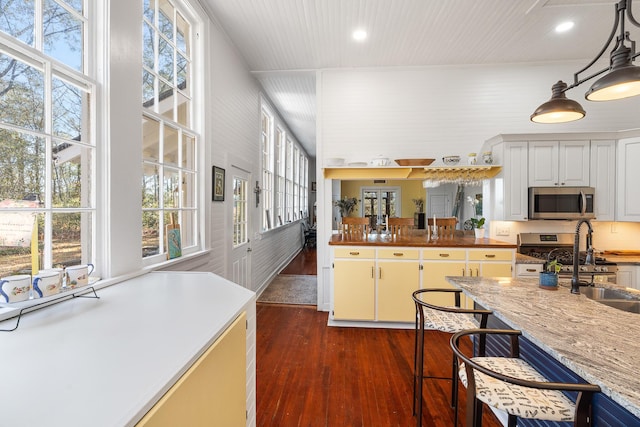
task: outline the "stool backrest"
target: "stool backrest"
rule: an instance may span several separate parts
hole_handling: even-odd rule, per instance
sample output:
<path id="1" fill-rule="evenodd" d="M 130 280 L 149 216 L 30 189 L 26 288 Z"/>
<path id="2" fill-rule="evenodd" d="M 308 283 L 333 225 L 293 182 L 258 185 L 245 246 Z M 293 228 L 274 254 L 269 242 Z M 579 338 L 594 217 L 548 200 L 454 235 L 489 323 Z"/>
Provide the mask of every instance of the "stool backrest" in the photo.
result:
<path id="1" fill-rule="evenodd" d="M 392 236 L 397 237 L 406 237 L 410 236 L 414 227 L 414 218 L 401 218 L 395 217 L 393 218 L 388 218 L 388 222 L 389 230 Z"/>
<path id="2" fill-rule="evenodd" d="M 344 236 L 351 237 L 361 237 L 368 235 L 369 218 L 365 217 L 342 217 L 342 232 Z"/>
<path id="3" fill-rule="evenodd" d="M 435 218 L 436 223 L 438 230 L 438 237 L 444 237 L 453 238 L 455 233 L 456 225 L 458 221 L 456 217 L 443 217 L 441 218 Z M 433 223 L 434 219 L 432 218 L 428 218 L 428 224 L 430 227 L 434 225 Z"/>

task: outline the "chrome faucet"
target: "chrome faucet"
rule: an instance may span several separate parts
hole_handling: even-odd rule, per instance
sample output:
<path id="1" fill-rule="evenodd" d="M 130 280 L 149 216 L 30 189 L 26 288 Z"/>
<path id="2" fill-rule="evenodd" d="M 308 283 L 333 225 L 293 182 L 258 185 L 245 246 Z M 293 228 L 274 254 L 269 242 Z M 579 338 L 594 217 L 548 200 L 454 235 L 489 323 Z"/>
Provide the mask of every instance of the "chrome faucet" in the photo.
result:
<path id="1" fill-rule="evenodd" d="M 573 249 L 573 268 L 571 284 L 571 293 L 576 294 L 580 294 L 579 267 L 579 251 L 580 229 L 582 224 L 586 223 L 588 227 L 588 231 L 586 241 L 587 253 L 585 263 L 590 265 L 594 263 L 592 236 L 593 231 L 591 223 L 588 219 L 580 219 L 577 224 L 576 227 L 575 237 Z"/>

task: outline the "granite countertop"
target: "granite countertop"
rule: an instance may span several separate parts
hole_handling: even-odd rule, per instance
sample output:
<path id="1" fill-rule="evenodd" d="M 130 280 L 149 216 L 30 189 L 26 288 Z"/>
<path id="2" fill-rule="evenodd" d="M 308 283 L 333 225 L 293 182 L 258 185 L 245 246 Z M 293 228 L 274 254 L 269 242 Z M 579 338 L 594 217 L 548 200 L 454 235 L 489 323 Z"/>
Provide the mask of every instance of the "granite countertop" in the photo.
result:
<path id="1" fill-rule="evenodd" d="M 514 329 L 522 330 L 523 335 L 564 365 L 589 382 L 600 385 L 603 393 L 640 418 L 640 383 L 637 372 L 640 361 L 640 315 L 619 310 L 589 299 L 583 295 L 570 294 L 568 280 L 561 280 L 560 287 L 556 292 L 538 288 L 538 279 L 463 277 L 447 277 L 448 281 L 461 289 L 477 303 L 493 311 L 495 316 Z M 611 284 L 601 284 L 605 287 L 625 288 Z"/>
<path id="2" fill-rule="evenodd" d="M 518 253 L 516 253 L 516 264 L 544 264 L 545 260 Z"/>
<path id="3" fill-rule="evenodd" d="M 386 234 L 381 234 L 373 233 L 361 238 L 354 238 L 340 234 L 333 234 L 328 245 L 345 246 L 391 246 L 414 247 L 448 247 L 471 248 L 495 248 L 515 249 L 518 245 L 488 238 L 476 239 L 472 236 L 455 236 L 451 238 L 440 238 L 436 240 L 432 240 L 425 234 L 417 234 L 406 237 L 401 237 L 397 238 Z"/>
<path id="4" fill-rule="evenodd" d="M 605 253 L 605 257 L 607 261 L 614 262 L 617 264 L 628 264 L 633 265 L 640 264 L 640 256 L 636 255 L 611 255 Z"/>

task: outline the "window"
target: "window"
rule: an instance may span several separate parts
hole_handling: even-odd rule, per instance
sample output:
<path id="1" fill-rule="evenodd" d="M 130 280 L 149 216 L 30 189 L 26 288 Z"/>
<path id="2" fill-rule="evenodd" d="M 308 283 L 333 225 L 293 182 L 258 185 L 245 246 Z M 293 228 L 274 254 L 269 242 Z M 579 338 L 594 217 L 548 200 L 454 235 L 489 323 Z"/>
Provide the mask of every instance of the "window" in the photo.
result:
<path id="1" fill-rule="evenodd" d="M 43 268 L 92 262 L 95 250 L 96 211 L 95 207 L 96 143 L 93 127 L 96 101 L 95 83 L 90 77 L 87 62 L 89 22 L 86 3 L 80 0 L 50 0 L 43 2 L 21 1 L 3 9 L 0 30 L 5 36 L 0 43 L 0 111 L 0 276 L 19 273 L 32 274 Z"/>
<path id="2" fill-rule="evenodd" d="M 142 139 L 143 161 L 142 204 L 142 257 L 148 257 L 166 253 L 165 232 L 167 225 L 180 225 L 183 253 L 199 248 L 197 183 L 199 170 L 197 165 L 199 138 L 193 127 L 193 79 L 191 74 L 192 66 L 192 26 L 178 7 L 171 0 L 143 0 L 143 88 L 143 132 Z"/>
<path id="3" fill-rule="evenodd" d="M 286 181 L 285 185 L 286 197 L 286 221 L 288 222 L 293 220 L 293 196 L 294 198 L 293 189 L 293 176 L 294 172 L 293 163 L 293 142 L 287 138 L 286 143 Z"/>
<path id="4" fill-rule="evenodd" d="M 277 176 L 276 181 L 276 213 L 278 221 L 278 225 L 283 225 L 283 222 L 286 217 L 286 194 L 285 192 L 286 156 L 285 132 L 279 126 L 276 130 L 276 150 L 277 154 L 276 159 L 276 172 Z"/>
<path id="5" fill-rule="evenodd" d="M 234 175 L 233 182 L 233 204 L 233 246 L 234 248 L 248 242 L 248 224 L 247 220 L 248 216 L 248 182 L 244 179 Z"/>
<path id="6" fill-rule="evenodd" d="M 267 230 L 274 226 L 273 217 L 273 208 L 274 162 L 273 124 L 273 117 L 263 106 L 262 110 L 261 121 L 262 163 L 263 177 L 262 176 L 263 208 L 262 230 Z"/>

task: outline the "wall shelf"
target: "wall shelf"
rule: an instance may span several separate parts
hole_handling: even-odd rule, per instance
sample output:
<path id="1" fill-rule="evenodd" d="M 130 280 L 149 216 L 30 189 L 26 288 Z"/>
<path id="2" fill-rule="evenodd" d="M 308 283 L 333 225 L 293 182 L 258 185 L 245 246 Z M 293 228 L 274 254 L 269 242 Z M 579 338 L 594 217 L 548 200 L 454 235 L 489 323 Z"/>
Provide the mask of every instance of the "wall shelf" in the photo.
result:
<path id="1" fill-rule="evenodd" d="M 413 179 L 441 181 L 450 182 L 459 181 L 463 182 L 468 181 L 478 181 L 491 178 L 497 175 L 501 171 L 501 166 L 489 165 L 481 165 L 479 166 L 464 166 L 392 167 L 332 167 L 324 168 L 324 178 L 330 179 Z"/>

